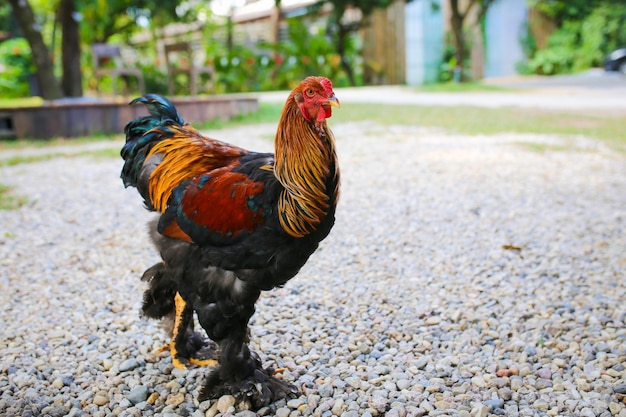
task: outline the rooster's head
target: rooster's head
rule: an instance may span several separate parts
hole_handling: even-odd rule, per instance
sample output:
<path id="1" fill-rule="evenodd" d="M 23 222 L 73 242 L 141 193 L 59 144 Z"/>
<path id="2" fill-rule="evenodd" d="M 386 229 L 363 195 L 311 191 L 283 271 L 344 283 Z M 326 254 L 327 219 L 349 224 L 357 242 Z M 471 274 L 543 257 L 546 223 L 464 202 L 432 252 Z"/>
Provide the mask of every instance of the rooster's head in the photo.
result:
<path id="1" fill-rule="evenodd" d="M 331 117 L 332 113 L 331 106 L 339 107 L 339 101 L 336 97 L 333 90 L 331 81 L 324 77 L 311 76 L 306 78 L 293 90 L 292 95 L 300 110 L 303 116 L 307 121 L 318 124 Z"/>

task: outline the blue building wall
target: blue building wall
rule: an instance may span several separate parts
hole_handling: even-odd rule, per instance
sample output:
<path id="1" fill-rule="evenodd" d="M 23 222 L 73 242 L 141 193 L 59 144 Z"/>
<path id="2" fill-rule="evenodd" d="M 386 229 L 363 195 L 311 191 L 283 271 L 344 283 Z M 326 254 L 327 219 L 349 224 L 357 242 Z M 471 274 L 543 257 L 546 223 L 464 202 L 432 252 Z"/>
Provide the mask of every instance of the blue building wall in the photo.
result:
<path id="1" fill-rule="evenodd" d="M 516 64 L 524 59 L 524 53 L 520 42 L 526 30 L 528 11 L 526 0 L 497 0 L 490 7 L 487 13 L 485 24 L 486 50 L 485 77 L 506 76 L 516 74 Z"/>
<path id="2" fill-rule="evenodd" d="M 406 30 L 406 81 L 408 85 L 420 85 L 436 81 L 444 49 L 444 15 L 441 7 L 446 7 L 449 0 L 419 0 L 407 3 L 405 8 Z M 484 77 L 506 76 L 516 74 L 516 64 L 524 59 L 523 49 L 520 42 L 525 31 L 528 14 L 526 0 L 497 0 L 491 6 L 487 13 L 485 22 L 486 56 L 484 66 Z"/>
<path id="3" fill-rule="evenodd" d="M 442 57 L 444 44 L 443 18 L 440 4 L 441 0 L 434 0 L 430 1 L 413 1 L 407 4 L 405 9 L 406 29 L 406 63 L 407 67 L 406 78 L 408 85 L 419 85 L 436 81 Z"/>

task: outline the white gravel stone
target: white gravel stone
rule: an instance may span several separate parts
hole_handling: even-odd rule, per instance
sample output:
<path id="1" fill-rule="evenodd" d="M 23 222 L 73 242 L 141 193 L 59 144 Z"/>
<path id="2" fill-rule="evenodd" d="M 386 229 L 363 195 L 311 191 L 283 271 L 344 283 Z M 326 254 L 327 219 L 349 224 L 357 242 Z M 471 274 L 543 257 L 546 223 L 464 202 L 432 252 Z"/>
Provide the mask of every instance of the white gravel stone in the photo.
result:
<path id="1" fill-rule="evenodd" d="M 252 346 L 264 360 L 287 369 L 282 377 L 301 388 L 300 394 L 260 410 L 259 415 L 438 415 L 483 416 L 496 409 L 508 416 L 578 415 L 626 417 L 625 325 L 626 261 L 626 157 L 588 139 L 537 135 L 460 136 L 416 127 L 382 126 L 364 122 L 334 125 L 342 171 L 342 191 L 335 228 L 295 279 L 282 288 L 262 295 L 251 325 Z M 206 369 L 173 370 L 169 356 L 151 353 L 168 341 L 157 322 L 142 319 L 139 314 L 144 285 L 138 277 L 159 258 L 146 235 L 145 223 L 149 219 L 135 190 L 124 190 L 119 177 L 122 160 L 80 156 L 0 167 L 1 182 L 29 200 L 20 210 L 0 211 L 0 313 L 0 415 L 138 415 L 142 416 L 248 414 L 233 401 L 196 402 Z M 271 150 L 271 124 L 211 132 L 215 136 L 254 150 Z M 531 151 L 524 143 L 550 145 L 546 151 Z M 119 149 L 120 141 L 98 146 Z M 75 145 L 78 150 L 94 145 Z"/>
<path id="2" fill-rule="evenodd" d="M 225 395 L 221 397 L 220 397 L 218 401 L 217 402 L 217 410 L 222 413 L 226 412 L 232 407 L 236 404 L 236 399 L 231 395 Z"/>

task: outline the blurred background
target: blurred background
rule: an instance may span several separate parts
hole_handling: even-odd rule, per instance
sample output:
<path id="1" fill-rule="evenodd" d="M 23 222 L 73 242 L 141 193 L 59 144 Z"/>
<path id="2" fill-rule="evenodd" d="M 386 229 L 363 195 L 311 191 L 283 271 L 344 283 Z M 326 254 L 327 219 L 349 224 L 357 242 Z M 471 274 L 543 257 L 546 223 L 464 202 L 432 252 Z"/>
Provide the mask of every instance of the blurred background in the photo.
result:
<path id="1" fill-rule="evenodd" d="M 626 46 L 626 4 L 621 0 L 368 0 L 212 0 L 138 0 L 10 0 L 0 5 L 0 98 L 41 97 L 48 100 L 61 98 L 143 91 L 184 95 L 261 91 L 287 89 L 307 75 L 318 74 L 331 78 L 337 87 L 388 84 L 421 85 L 425 84 L 474 82 L 485 78 L 524 75 L 551 75 L 583 72 L 593 67 L 626 73 L 626 53 L 619 54 L 619 49 Z"/>

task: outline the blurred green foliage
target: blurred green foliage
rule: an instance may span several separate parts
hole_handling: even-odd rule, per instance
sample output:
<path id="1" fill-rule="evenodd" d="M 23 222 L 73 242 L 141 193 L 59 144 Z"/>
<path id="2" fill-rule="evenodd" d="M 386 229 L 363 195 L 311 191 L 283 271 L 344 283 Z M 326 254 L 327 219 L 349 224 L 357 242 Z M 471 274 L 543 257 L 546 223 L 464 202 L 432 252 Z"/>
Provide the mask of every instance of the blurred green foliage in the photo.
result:
<path id="1" fill-rule="evenodd" d="M 626 4 L 622 4 L 613 0 L 599 1 L 576 0 L 571 2 L 536 2 L 542 11 L 555 20 L 558 25 L 557 29 L 549 37 L 546 46 L 531 53 L 524 72 L 548 75 L 581 71 L 593 67 L 601 66 L 605 56 L 619 47 L 626 45 Z"/>
<path id="2" fill-rule="evenodd" d="M 143 72 L 147 91 L 167 95 L 167 77 L 165 65 L 157 51 L 157 40 L 162 40 L 164 27 L 171 23 L 188 24 L 190 31 L 200 28 L 203 32 L 201 48 L 205 51 L 206 62 L 215 65 L 217 76 L 217 93 L 288 89 L 304 77 L 315 74 L 331 78 L 336 86 L 351 85 L 332 35 L 322 20 L 313 26 L 306 15 L 288 19 L 288 40 L 275 44 L 263 43 L 253 47 L 235 43 L 229 48 L 226 41 L 227 23 L 217 23 L 206 3 L 166 0 L 157 4 L 149 0 L 139 0 L 131 4 L 126 0 L 75 0 L 78 12 L 76 17 L 80 23 L 81 64 L 86 94 L 94 94 L 96 80 L 92 73 L 91 44 L 99 42 L 121 44 L 127 53 L 122 56 L 125 65 L 138 66 Z M 19 29 L 10 32 L 12 39 L 0 43 L 0 94 L 4 97 L 26 97 L 30 95 L 28 76 L 34 72 L 28 43 L 19 37 Z M 54 63 L 56 77 L 61 77 L 61 34 L 56 17 L 58 1 L 28 0 L 34 10 L 37 23 Z M 344 59 L 357 69 L 357 82 L 362 83 L 358 34 L 354 32 L 347 35 L 344 42 Z M 183 74 L 174 79 L 176 91 L 188 91 L 188 80 Z M 0 5 L 0 22 L 12 22 L 10 7 Z M 98 87 L 104 93 L 112 91 L 108 77 L 101 80 Z M 130 78 L 130 90 L 138 88 L 134 78 Z M 177 39 L 186 39 L 191 34 L 184 34 Z M 205 87 L 209 80 L 205 77 L 201 82 Z M 141 32 L 141 41 L 136 37 Z"/>
<path id="3" fill-rule="evenodd" d="M 8 98 L 24 97 L 29 95 L 29 90 L 28 77 L 32 74 L 34 69 L 31 57 L 30 48 L 27 41 L 23 38 L 14 38 L 0 43 L 0 96 Z"/>
<path id="4" fill-rule="evenodd" d="M 459 70 L 464 72 L 469 79 L 471 61 L 469 56 L 466 56 L 461 66 L 457 65 L 457 61 L 453 39 L 453 35 L 451 31 L 447 31 L 444 37 L 444 45 L 441 64 L 440 62 L 438 74 L 437 82 L 445 83 L 453 81 L 458 83 L 460 75 Z M 467 38 L 465 38 L 465 47 L 468 52 L 471 48 L 471 41 Z"/>
<path id="5" fill-rule="evenodd" d="M 336 86 L 346 86 L 350 84 L 345 72 L 341 67 L 341 58 L 337 53 L 332 41 L 325 33 L 323 27 L 312 33 L 304 19 L 298 18 L 288 19 L 289 40 L 278 44 L 275 49 L 283 59 L 276 71 L 276 78 L 271 85 L 267 85 L 264 89 L 273 89 L 277 84 L 281 88 L 293 88 L 304 78 L 309 75 L 318 75 L 330 78 Z M 349 61 L 353 62 L 357 61 L 358 55 L 356 36 L 350 36 L 347 43 L 346 56 Z"/>
<path id="6" fill-rule="evenodd" d="M 304 18 L 290 18 L 288 22 L 289 40 L 276 44 L 262 43 L 256 51 L 241 45 L 236 45 L 229 51 L 224 47 L 216 47 L 210 44 L 206 51 L 215 68 L 218 75 L 218 92 L 239 92 L 262 91 L 292 88 L 307 75 L 321 75 L 332 79 L 335 86 L 346 86 L 350 83 L 341 65 L 340 56 L 336 53 L 333 45 L 322 29 L 312 33 Z M 348 58 L 356 61 L 358 53 L 355 42 L 349 42 Z"/>
<path id="7" fill-rule="evenodd" d="M 81 19 L 85 24 L 81 25 L 81 34 L 82 42 L 86 44 L 101 43 L 109 41 L 118 42 L 128 42 L 134 34 L 146 27 L 148 22 L 152 22 L 152 26 L 161 26 L 171 22 L 185 23 L 194 21 L 198 17 L 197 12 L 207 7 L 203 4 L 195 2 L 196 7 L 180 7 L 184 3 L 180 0 L 161 0 L 157 2 L 152 0 L 74 0 L 81 15 Z"/>
<path id="8" fill-rule="evenodd" d="M 566 20 L 582 20 L 590 13 L 593 8 L 603 2 L 605 0 L 527 0 L 528 5 L 535 8 L 556 23 L 560 27 Z M 614 3 L 619 0 L 608 0 L 608 2 Z"/>

